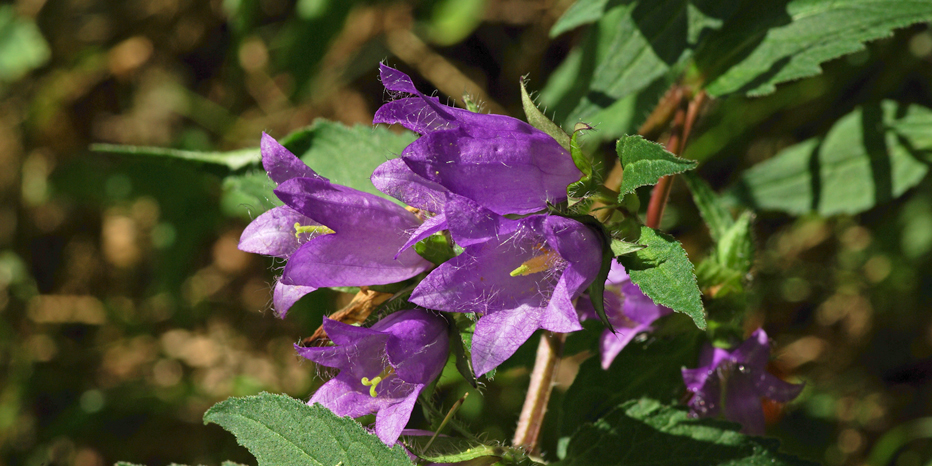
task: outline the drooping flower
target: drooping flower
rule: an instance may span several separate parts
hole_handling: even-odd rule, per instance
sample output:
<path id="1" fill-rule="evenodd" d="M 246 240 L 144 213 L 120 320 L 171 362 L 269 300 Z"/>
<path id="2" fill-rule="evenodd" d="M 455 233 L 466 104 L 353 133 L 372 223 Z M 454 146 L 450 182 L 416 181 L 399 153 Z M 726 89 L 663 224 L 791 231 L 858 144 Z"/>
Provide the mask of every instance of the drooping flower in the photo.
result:
<path id="1" fill-rule="evenodd" d="M 742 424 L 744 434 L 763 435 L 765 422 L 761 401 L 761 397 L 783 403 L 791 401 L 799 395 L 805 385 L 788 383 L 769 373 L 766 369 L 770 353 L 768 338 L 763 329 L 758 329 L 745 341 L 734 350 L 706 347 L 700 356 L 700 368 L 681 370 L 688 391 L 692 392 L 693 396 L 689 403 L 691 410 L 690 414 L 695 417 L 716 417 L 723 411 L 724 418 Z"/>
<path id="2" fill-rule="evenodd" d="M 408 421 L 419 393 L 439 375 L 447 359 L 449 347 L 446 323 L 443 318 L 424 310 L 413 309 L 396 312 L 380 320 L 370 328 L 357 327 L 326 318 L 322 326 L 336 346 L 324 347 L 295 347 L 300 355 L 321 365 L 339 369 L 339 374 L 318 389 L 307 404 L 319 403 L 340 416 L 356 417 L 376 413 L 375 432 L 382 441 L 390 446 L 395 443 Z"/>
<path id="3" fill-rule="evenodd" d="M 481 114 L 442 105 L 437 97 L 428 97 L 418 91 L 407 75 L 383 64 L 380 69 L 381 79 L 386 89 L 394 93 L 411 95 L 385 104 L 376 112 L 374 123 L 398 124 L 423 135 L 404 150 L 400 162 L 390 160 L 373 178 L 373 183 L 384 192 L 400 191 L 397 180 L 408 178 L 407 171 L 433 185 L 418 184 L 406 193 L 410 197 L 430 197 L 428 190 L 435 190 L 436 186 L 465 197 L 498 214 L 524 214 L 542 211 L 549 203 L 558 203 L 566 199 L 566 187 L 581 177 L 569 153 L 552 137 L 522 121 L 503 115 Z"/>
<path id="4" fill-rule="evenodd" d="M 317 174 L 269 135 L 263 134 L 261 146 L 263 164 L 271 180 L 278 184 L 275 193 L 286 205 L 271 209 L 257 218 L 244 230 L 239 243 L 239 250 L 278 257 L 288 260 L 282 276 L 275 285 L 273 303 L 276 312 L 281 318 L 299 298 L 321 287 L 389 284 L 410 278 L 432 266 L 413 251 L 398 252 L 411 233 L 420 227 L 421 222 L 411 213 L 386 199 L 333 183 Z"/>
<path id="5" fill-rule="evenodd" d="M 453 196 L 444 207 L 449 229 L 455 241 L 465 249 L 463 253 L 442 264 L 425 278 L 412 293 L 410 301 L 424 307 L 445 311 L 476 313 L 480 316 L 472 340 L 472 367 L 478 376 L 493 369 L 509 357 L 539 328 L 555 332 L 569 332 L 582 329 L 573 302 L 591 283 L 599 271 L 601 260 L 601 243 L 595 232 L 578 221 L 558 216 L 534 215 L 517 220 L 504 218 L 463 198 Z"/>
<path id="6" fill-rule="evenodd" d="M 672 313 L 671 309 L 656 304 L 639 289 L 630 279 L 625 268 L 614 260 L 605 284 L 604 297 L 604 307 L 605 313 L 615 332 L 606 328 L 600 338 L 601 365 L 603 369 L 608 369 L 614 359 L 620 352 L 638 333 L 653 331 L 652 323 L 659 318 Z M 582 319 L 597 319 L 598 317 L 588 297 L 583 295 L 576 303 Z"/>

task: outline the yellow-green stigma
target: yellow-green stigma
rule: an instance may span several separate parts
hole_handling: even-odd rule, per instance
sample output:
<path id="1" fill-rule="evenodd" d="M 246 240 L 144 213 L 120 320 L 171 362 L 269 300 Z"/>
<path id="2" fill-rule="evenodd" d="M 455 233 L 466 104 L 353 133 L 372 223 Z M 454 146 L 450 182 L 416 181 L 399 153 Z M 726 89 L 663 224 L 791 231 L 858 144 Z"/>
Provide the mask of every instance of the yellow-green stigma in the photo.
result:
<path id="1" fill-rule="evenodd" d="M 533 257 L 523 263 L 517 268 L 510 272 L 510 277 L 523 276 L 544 272 L 548 270 L 557 257 L 555 252 L 546 248 L 539 248 L 543 253 L 543 254 Z"/>
<path id="2" fill-rule="evenodd" d="M 394 373 L 394 369 L 391 365 L 383 370 L 380 374 L 372 379 L 367 378 L 369 377 L 364 377 L 360 380 L 363 386 L 370 386 L 369 395 L 374 398 L 378 396 L 376 389 L 379 383 L 387 378 Z"/>
<path id="3" fill-rule="evenodd" d="M 331 234 L 335 233 L 335 231 L 325 226 L 319 225 L 314 225 L 304 226 L 299 223 L 295 223 L 294 228 L 296 232 L 295 235 L 297 239 L 303 233 L 308 233 L 312 234 L 316 233 L 325 234 Z"/>

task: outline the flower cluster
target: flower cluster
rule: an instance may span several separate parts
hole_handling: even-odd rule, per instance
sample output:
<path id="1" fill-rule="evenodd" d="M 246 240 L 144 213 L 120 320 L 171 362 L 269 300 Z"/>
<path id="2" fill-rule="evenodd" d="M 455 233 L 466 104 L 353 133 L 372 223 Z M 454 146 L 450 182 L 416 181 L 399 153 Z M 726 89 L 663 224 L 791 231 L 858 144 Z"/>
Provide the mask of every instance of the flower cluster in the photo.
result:
<path id="1" fill-rule="evenodd" d="M 759 435 L 763 434 L 765 421 L 760 398 L 765 398 L 784 403 L 796 399 L 804 385 L 785 382 L 765 370 L 771 353 L 767 335 L 763 329 L 758 329 L 738 347 L 731 351 L 707 346 L 700 355 L 700 368 L 681 370 L 687 389 L 693 396 L 689 403 L 692 417 L 714 417 L 723 412 L 725 418 L 742 424 L 744 433 Z"/>

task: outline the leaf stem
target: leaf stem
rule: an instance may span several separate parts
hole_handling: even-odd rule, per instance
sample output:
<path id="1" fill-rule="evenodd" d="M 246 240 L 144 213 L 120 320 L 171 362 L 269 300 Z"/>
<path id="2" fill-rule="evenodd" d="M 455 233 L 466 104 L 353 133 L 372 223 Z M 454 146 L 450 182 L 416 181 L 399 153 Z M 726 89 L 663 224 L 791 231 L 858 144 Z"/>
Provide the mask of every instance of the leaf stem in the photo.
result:
<path id="1" fill-rule="evenodd" d="M 514 446 L 525 449 L 529 454 L 536 454 L 538 447 L 538 439 L 552 389 L 557 367 L 562 355 L 566 334 L 548 332 L 541 337 L 525 401 L 519 419 L 513 442 Z"/>

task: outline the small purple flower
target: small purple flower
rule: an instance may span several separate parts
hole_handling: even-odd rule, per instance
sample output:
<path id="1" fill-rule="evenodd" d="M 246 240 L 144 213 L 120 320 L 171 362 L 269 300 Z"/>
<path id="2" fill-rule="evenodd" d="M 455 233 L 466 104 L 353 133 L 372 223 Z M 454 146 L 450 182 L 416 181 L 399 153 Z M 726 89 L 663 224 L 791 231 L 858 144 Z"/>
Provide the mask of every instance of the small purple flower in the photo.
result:
<path id="1" fill-rule="evenodd" d="M 606 328 L 600 337 L 601 364 L 603 369 L 608 369 L 614 359 L 627 344 L 639 333 L 653 331 L 652 323 L 659 318 L 672 313 L 671 309 L 656 304 L 648 297 L 642 293 L 636 284 L 632 283 L 625 269 L 620 263 L 613 261 L 605 286 L 604 299 L 604 307 L 607 318 L 615 329 L 614 333 Z M 582 319 L 599 319 L 587 296 L 582 296 L 576 303 Z"/>
<path id="2" fill-rule="evenodd" d="M 421 223 L 416 216 L 386 199 L 333 183 L 317 174 L 269 135 L 263 134 L 261 148 L 263 164 L 271 180 L 278 184 L 275 194 L 286 204 L 267 211 L 247 226 L 240 239 L 239 250 L 288 259 L 282 276 L 273 289 L 273 304 L 276 312 L 281 318 L 298 299 L 320 287 L 377 285 L 393 283 L 410 278 L 428 269 L 432 265 L 412 251 L 398 252 L 410 234 L 420 227 Z"/>
<path id="3" fill-rule="evenodd" d="M 409 301 L 424 307 L 452 312 L 477 313 L 480 317 L 476 325 L 471 347 L 473 368 L 477 375 L 485 374 L 507 359 L 539 328 L 555 332 L 569 332 L 582 329 L 573 302 L 597 276 L 601 263 L 601 243 L 595 232 L 575 220 L 557 216 L 535 215 L 516 220 L 501 217 L 461 197 L 451 197 L 444 209 L 450 231 L 455 241 L 464 248 L 464 252 L 441 265 L 427 276 L 412 293 Z"/>
<path id="4" fill-rule="evenodd" d="M 439 375 L 447 359 L 449 347 L 446 321 L 442 318 L 425 310 L 411 309 L 396 312 L 382 319 L 370 328 L 357 327 L 326 318 L 323 322 L 324 330 L 336 346 L 322 347 L 295 347 L 300 355 L 320 365 L 340 369 L 340 373 L 317 390 L 307 404 L 319 403 L 340 416 L 358 417 L 376 412 L 375 432 L 382 441 L 390 446 L 395 443 L 408 421 L 417 398 L 422 389 Z"/>
<path id="5" fill-rule="evenodd" d="M 805 385 L 787 383 L 766 371 L 770 353 L 768 338 L 763 329 L 758 329 L 736 349 L 730 351 L 718 348 L 706 347 L 700 357 L 700 368 L 681 370 L 688 391 L 694 394 L 689 403 L 691 410 L 690 415 L 696 417 L 716 417 L 724 406 L 724 418 L 744 425 L 742 432 L 753 435 L 763 435 L 765 422 L 761 401 L 762 397 L 783 403 L 791 401 L 799 395 Z"/>
<path id="6" fill-rule="evenodd" d="M 381 64 L 381 79 L 386 89 L 394 93 L 411 95 L 385 104 L 376 112 L 374 123 L 398 124 L 423 135 L 404 150 L 400 162 L 390 161 L 373 176 L 373 183 L 382 191 L 397 196 L 407 202 L 413 198 L 438 199 L 435 194 L 443 189 L 465 197 L 499 214 L 524 214 L 542 211 L 549 203 L 558 203 L 566 199 L 567 186 L 582 177 L 569 153 L 552 137 L 522 121 L 503 115 L 481 114 L 442 105 L 437 97 L 428 97 L 419 92 L 406 74 Z M 413 176 L 425 180 L 414 185 L 401 185 L 398 181 Z M 419 207 L 416 200 L 410 204 Z"/>

